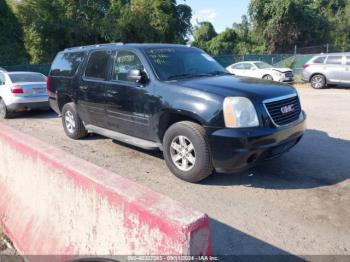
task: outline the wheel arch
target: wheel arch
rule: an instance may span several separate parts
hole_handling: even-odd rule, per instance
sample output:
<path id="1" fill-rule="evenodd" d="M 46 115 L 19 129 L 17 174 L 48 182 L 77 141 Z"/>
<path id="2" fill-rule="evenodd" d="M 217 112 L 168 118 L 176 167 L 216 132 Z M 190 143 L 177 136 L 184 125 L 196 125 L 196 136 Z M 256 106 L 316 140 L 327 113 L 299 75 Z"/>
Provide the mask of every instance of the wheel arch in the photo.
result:
<path id="1" fill-rule="evenodd" d="M 311 79 L 316 75 L 320 75 L 324 77 L 327 85 L 328 81 L 328 80 L 325 74 L 317 72 L 312 74 L 311 75 L 309 78 L 309 82 L 311 82 Z"/>
<path id="2" fill-rule="evenodd" d="M 74 102 L 74 100 L 71 96 L 66 93 L 62 93 L 57 96 L 57 102 L 59 111 L 62 112 L 63 106 L 68 103 L 73 102 Z"/>
<path id="3" fill-rule="evenodd" d="M 169 127 L 176 123 L 184 121 L 190 121 L 198 124 L 202 126 L 205 124 L 204 120 L 202 119 L 197 115 L 191 112 L 185 111 L 179 111 L 167 110 L 169 111 L 165 111 L 160 115 L 159 119 L 158 130 L 158 135 L 159 141 L 163 142 L 164 135 L 166 131 L 167 131 Z"/>

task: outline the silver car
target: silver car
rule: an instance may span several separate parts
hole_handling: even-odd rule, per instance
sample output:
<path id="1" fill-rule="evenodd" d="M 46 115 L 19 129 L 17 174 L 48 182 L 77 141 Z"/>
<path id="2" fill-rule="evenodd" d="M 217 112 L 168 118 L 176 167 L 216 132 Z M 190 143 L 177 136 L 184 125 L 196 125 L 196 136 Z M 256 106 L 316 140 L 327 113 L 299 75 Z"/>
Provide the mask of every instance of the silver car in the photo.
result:
<path id="1" fill-rule="evenodd" d="M 8 118 L 12 116 L 14 112 L 23 111 L 34 109 L 49 108 L 48 100 L 48 96 L 46 90 L 46 83 L 47 77 L 39 73 L 29 72 L 8 72 L 0 71 L 0 118 Z"/>
<path id="2" fill-rule="evenodd" d="M 302 73 L 302 79 L 306 82 L 310 82 L 312 87 L 316 89 L 324 88 L 328 85 L 339 85 L 350 86 L 350 53 L 334 53 L 332 54 L 323 54 L 315 56 L 304 65 L 304 69 Z"/>

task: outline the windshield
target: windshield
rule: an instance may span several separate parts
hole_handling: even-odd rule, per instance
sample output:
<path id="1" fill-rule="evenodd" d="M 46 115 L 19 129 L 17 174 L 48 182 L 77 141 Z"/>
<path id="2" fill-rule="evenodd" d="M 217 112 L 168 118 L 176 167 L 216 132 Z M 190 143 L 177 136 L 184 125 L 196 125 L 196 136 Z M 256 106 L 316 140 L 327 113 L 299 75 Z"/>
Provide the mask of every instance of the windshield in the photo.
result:
<path id="1" fill-rule="evenodd" d="M 200 50 L 192 48 L 180 47 L 165 47 L 163 48 L 151 48 L 146 50 L 146 53 L 150 60 L 160 80 L 166 81 L 187 78 L 207 76 L 221 75 L 228 74 L 226 70 L 214 59 L 212 57 Z"/>
<path id="2" fill-rule="evenodd" d="M 10 80 L 11 78 L 12 83 L 35 82 L 46 82 L 46 77 L 43 75 L 39 73 L 11 73 L 13 74 L 9 74 Z"/>
<path id="3" fill-rule="evenodd" d="M 254 64 L 260 69 L 264 69 L 273 68 L 273 66 L 267 63 L 263 62 L 258 62 Z"/>

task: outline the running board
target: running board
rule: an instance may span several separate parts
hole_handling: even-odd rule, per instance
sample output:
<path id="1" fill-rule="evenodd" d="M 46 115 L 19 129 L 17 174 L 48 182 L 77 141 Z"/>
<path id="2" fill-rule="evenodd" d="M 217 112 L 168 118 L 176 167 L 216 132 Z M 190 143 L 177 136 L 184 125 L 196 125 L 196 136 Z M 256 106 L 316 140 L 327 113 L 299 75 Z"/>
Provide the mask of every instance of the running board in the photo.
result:
<path id="1" fill-rule="evenodd" d="M 128 144 L 148 150 L 159 150 L 161 147 L 161 145 L 157 143 L 150 141 L 138 138 L 124 134 L 114 131 L 102 128 L 92 125 L 87 124 L 89 125 L 85 125 L 85 128 L 89 131 L 109 138 Z"/>

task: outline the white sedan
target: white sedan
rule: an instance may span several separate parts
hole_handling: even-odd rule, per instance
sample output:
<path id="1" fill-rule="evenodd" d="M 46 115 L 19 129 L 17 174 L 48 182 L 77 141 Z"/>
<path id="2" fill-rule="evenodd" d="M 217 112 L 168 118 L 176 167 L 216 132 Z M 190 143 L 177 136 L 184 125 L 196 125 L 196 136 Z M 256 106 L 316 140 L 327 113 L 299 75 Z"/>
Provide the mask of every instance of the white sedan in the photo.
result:
<path id="1" fill-rule="evenodd" d="M 226 69 L 232 74 L 239 76 L 251 77 L 256 78 L 261 78 L 266 80 L 282 82 L 290 82 L 294 81 L 294 76 L 293 71 L 289 68 L 276 68 L 271 65 L 264 62 L 258 61 L 251 61 L 247 62 L 241 62 L 230 65 Z"/>

